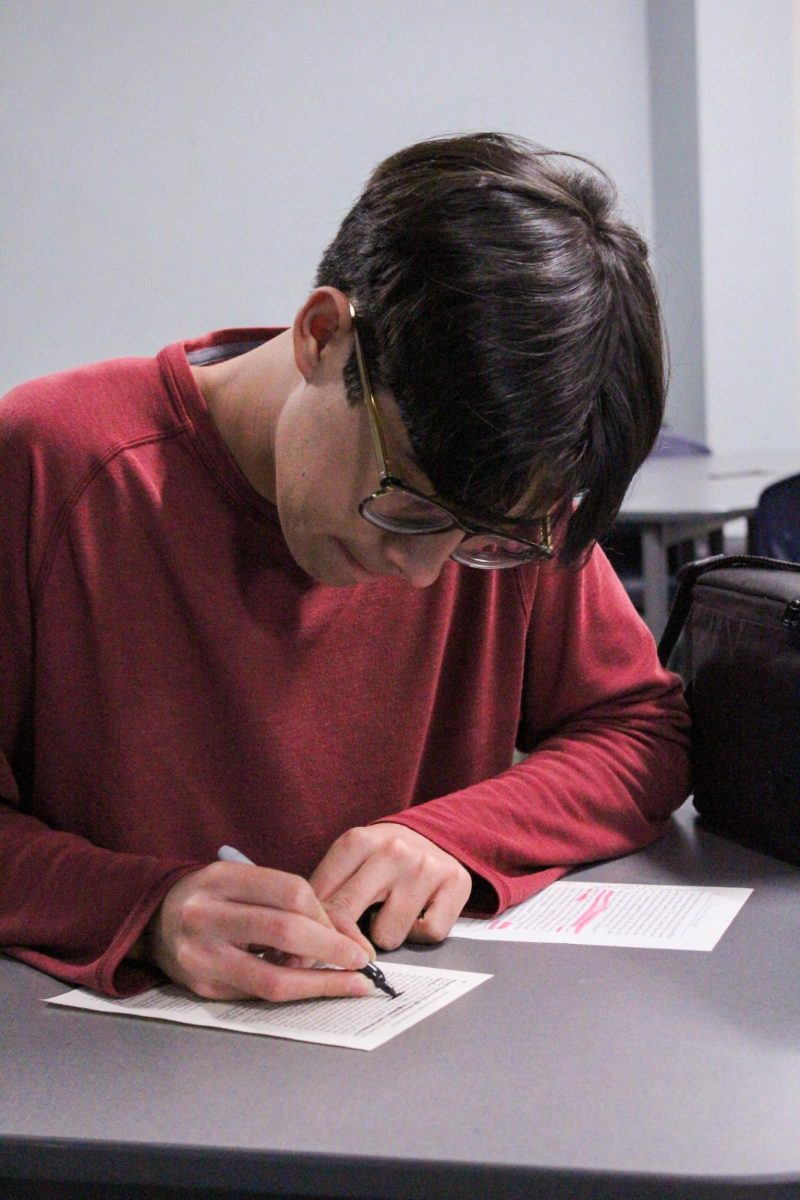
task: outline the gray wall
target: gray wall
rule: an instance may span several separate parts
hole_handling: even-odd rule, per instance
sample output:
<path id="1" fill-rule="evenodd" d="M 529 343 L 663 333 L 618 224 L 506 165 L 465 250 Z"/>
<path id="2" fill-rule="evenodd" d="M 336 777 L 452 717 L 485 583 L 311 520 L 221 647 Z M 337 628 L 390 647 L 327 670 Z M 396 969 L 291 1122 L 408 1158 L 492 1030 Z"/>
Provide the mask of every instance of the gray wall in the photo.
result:
<path id="1" fill-rule="evenodd" d="M 595 158 L 616 176 L 630 214 L 649 234 L 651 206 L 645 7 L 641 0 L 298 0 L 7 0 L 0 7 L 0 85 L 3 95 L 1 388 L 30 376 L 106 356 L 151 353 L 170 341 L 228 325 L 288 322 L 311 282 L 317 259 L 372 166 L 390 152 L 425 136 L 494 126 Z"/>
<path id="2" fill-rule="evenodd" d="M 596 159 L 617 179 L 626 212 L 651 240 L 670 333 L 673 369 L 668 419 L 674 427 L 724 449 L 800 441 L 796 200 L 797 119 L 792 56 L 797 0 L 405 0 L 226 0 L 4 0 L 0 5 L 0 296 L 0 391 L 24 378 L 116 354 L 151 354 L 166 342 L 221 326 L 287 323 L 310 285 L 318 256 L 372 166 L 390 151 L 424 136 L 487 127 L 505 129 Z"/>
<path id="3" fill-rule="evenodd" d="M 697 28 L 702 264 L 704 285 L 705 401 L 707 439 L 717 448 L 754 447 L 800 443 L 800 396 L 798 392 L 797 285 L 797 235 L 798 201 L 794 171 L 796 134 L 794 38 L 797 7 L 792 0 L 702 0 L 697 9 Z"/>
<path id="4" fill-rule="evenodd" d="M 700 442 L 706 440 L 706 424 L 703 400 L 705 384 L 701 226 L 700 165 L 698 106 L 698 63 L 696 41 L 695 0 L 669 0 L 648 5 L 654 227 L 653 248 L 664 314 L 670 334 L 671 379 L 668 420 L 676 429 Z"/>
<path id="5" fill-rule="evenodd" d="M 722 452 L 800 444 L 798 336 L 798 246 L 796 50 L 798 6 L 796 0 L 651 0 L 648 6 L 654 201 L 654 248 L 671 343 L 672 373 L 668 419 L 676 428 Z"/>

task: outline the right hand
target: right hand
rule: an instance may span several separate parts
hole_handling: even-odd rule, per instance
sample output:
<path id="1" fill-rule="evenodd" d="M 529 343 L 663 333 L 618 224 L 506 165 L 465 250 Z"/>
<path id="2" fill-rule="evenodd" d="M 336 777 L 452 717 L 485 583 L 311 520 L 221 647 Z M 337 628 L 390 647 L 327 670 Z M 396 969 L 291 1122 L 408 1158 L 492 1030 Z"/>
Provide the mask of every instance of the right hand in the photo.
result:
<path id="1" fill-rule="evenodd" d="M 252 998 L 281 1001 L 327 996 L 359 996 L 375 994 L 371 981 L 356 972 L 374 957 L 374 951 L 353 920 L 338 912 L 328 914 L 305 879 L 281 871 L 237 863 L 217 862 L 181 878 L 167 893 L 148 926 L 149 959 L 171 979 L 205 998 L 217 1000 Z M 313 962 L 324 962 L 344 969 L 311 968 Z"/>

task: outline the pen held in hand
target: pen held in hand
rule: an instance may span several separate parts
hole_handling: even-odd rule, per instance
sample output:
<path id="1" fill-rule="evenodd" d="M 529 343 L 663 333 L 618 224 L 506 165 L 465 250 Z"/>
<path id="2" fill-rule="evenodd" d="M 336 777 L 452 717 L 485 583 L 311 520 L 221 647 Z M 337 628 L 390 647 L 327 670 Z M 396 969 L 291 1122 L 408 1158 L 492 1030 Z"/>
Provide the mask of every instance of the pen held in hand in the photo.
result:
<path id="1" fill-rule="evenodd" d="M 363 968 L 359 969 L 359 973 L 365 975 L 375 986 L 388 995 L 393 998 L 399 997 L 402 993 L 397 992 L 389 983 L 381 969 L 374 962 L 370 962 Z"/>
<path id="2" fill-rule="evenodd" d="M 371 962 L 364 967 L 357 970 L 370 980 L 374 986 L 394 999 L 401 995 L 388 982 L 382 970 L 375 963 Z M 219 849 L 217 856 L 218 860 L 240 863 L 248 865 L 255 865 L 250 859 L 231 846 L 225 845 Z"/>

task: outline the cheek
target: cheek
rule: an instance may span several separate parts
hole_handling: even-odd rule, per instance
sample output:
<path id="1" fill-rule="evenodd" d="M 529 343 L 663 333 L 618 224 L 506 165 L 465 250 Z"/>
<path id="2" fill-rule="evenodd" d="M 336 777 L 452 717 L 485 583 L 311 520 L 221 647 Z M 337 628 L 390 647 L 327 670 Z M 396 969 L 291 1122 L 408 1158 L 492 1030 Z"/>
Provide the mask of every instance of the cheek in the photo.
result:
<path id="1" fill-rule="evenodd" d="M 320 528 L 341 528 L 342 524 L 353 520 L 362 521 L 357 509 L 361 500 L 376 489 L 379 482 L 365 409 L 348 405 L 340 394 L 333 399 L 308 394 L 303 404 L 286 413 L 277 430 L 275 449 L 278 506 L 282 520 L 291 516 L 305 525 Z"/>
<path id="2" fill-rule="evenodd" d="M 278 513 L 287 542 L 293 552 L 300 549 L 299 543 L 330 536 L 340 536 L 351 515 L 361 522 L 357 507 L 362 495 L 353 500 L 350 486 L 340 465 L 317 452 L 289 456 L 279 467 L 276 483 Z"/>

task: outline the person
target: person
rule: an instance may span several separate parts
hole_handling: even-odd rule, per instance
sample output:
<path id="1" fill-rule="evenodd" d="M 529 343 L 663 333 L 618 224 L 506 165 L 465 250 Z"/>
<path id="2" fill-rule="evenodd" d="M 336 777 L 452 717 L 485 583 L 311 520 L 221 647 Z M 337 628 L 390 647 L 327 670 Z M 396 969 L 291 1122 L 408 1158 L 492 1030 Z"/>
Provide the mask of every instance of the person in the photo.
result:
<path id="1" fill-rule="evenodd" d="M 617 215 L 612 185 L 596 167 L 509 136 L 491 133 L 429 140 L 393 155 L 376 169 L 321 260 L 315 285 L 288 329 L 233 329 L 166 347 L 156 358 L 128 358 L 67 371 L 14 388 L 0 405 L 0 596 L 0 943 L 7 953 L 71 983 L 122 996 L 166 976 L 208 998 L 366 995 L 373 987 L 359 971 L 378 948 L 445 939 L 460 911 L 492 914 L 524 899 L 578 863 L 627 853 L 655 839 L 687 792 L 687 719 L 679 680 L 659 667 L 653 642 L 597 546 L 662 424 L 666 363 L 658 304 L 643 239 Z M 225 842 L 259 865 L 215 861 Z"/>

